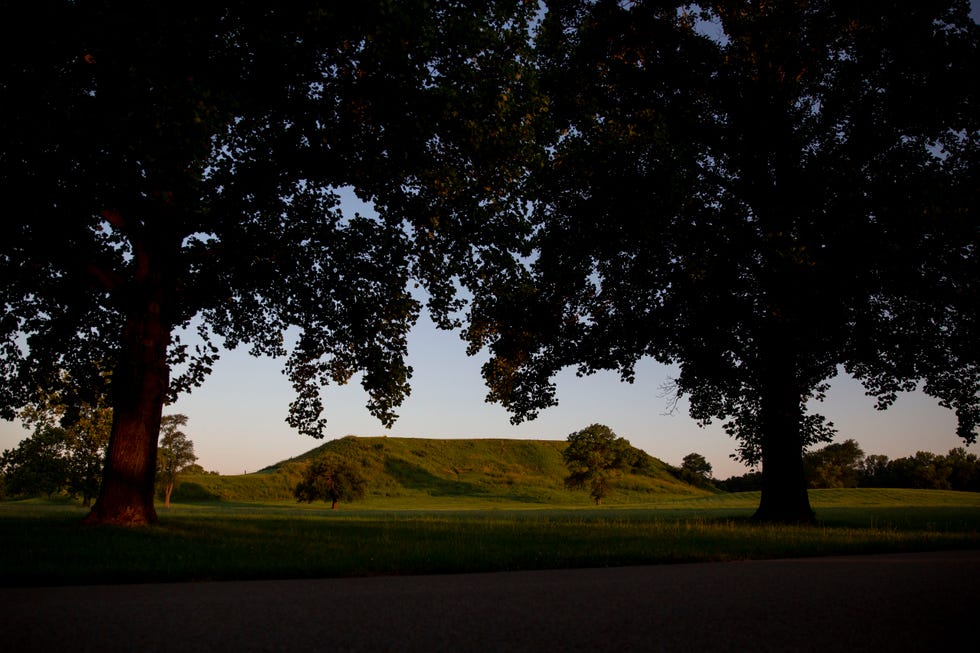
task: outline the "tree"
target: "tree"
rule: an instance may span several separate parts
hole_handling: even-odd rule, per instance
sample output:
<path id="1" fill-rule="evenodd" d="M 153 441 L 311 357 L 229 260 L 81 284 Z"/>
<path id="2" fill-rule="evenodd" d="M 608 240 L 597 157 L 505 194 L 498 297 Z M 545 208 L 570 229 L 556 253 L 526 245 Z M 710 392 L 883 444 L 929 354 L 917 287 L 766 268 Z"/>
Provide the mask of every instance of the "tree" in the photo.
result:
<path id="1" fill-rule="evenodd" d="M 884 455 L 870 455 L 861 463 L 859 471 L 859 487 L 890 487 L 928 489 L 949 489 L 959 491 L 980 491 L 980 459 L 974 454 L 968 454 L 964 448 L 953 448 L 945 456 L 927 452 L 918 452 L 913 456 L 890 460 Z"/>
<path id="2" fill-rule="evenodd" d="M 331 502 L 331 509 L 336 509 L 338 502 L 342 501 L 349 502 L 361 499 L 365 496 L 366 481 L 354 465 L 350 462 L 338 456 L 328 454 L 312 461 L 303 473 L 302 479 L 295 488 L 294 493 L 298 501 L 309 503 L 318 500 Z"/>
<path id="3" fill-rule="evenodd" d="M 81 495 L 84 507 L 90 506 L 93 499 L 98 495 L 112 423 L 112 409 L 106 406 L 83 403 L 69 406 L 58 394 L 47 394 L 42 396 L 39 402 L 24 408 L 19 416 L 24 425 L 36 429 L 57 428 L 64 432 L 64 455 L 67 468 L 67 484 L 64 488 L 72 497 Z"/>
<path id="4" fill-rule="evenodd" d="M 83 506 L 89 507 L 99 493 L 112 423 L 112 410 L 105 407 L 94 408 L 86 406 L 79 411 L 78 417 L 65 429 L 68 437 L 69 491 L 72 495 L 81 495 Z"/>
<path id="5" fill-rule="evenodd" d="M 980 458 L 976 454 L 968 453 L 961 446 L 950 450 L 946 457 L 946 464 L 951 470 L 949 481 L 951 489 L 959 491 L 980 491 Z"/>
<path id="6" fill-rule="evenodd" d="M 681 480 L 689 484 L 706 489 L 716 489 L 715 481 L 712 477 L 712 466 L 701 454 L 695 453 L 691 453 L 684 457 L 681 467 L 677 468 L 671 468 L 672 472 Z"/>
<path id="7" fill-rule="evenodd" d="M 104 407 L 82 406 L 66 406 L 55 396 L 48 395 L 41 403 L 27 407 L 19 415 L 25 426 L 33 428 L 34 432 L 30 438 L 20 443 L 17 448 L 4 454 L 7 463 L 3 465 L 11 476 L 10 486 L 19 494 L 51 494 L 64 491 L 73 498 L 80 495 L 84 506 L 88 506 L 98 492 L 111 423 L 111 410 Z"/>
<path id="8" fill-rule="evenodd" d="M 841 369 L 860 380 L 882 409 L 918 385 L 959 417 L 957 433 L 967 442 L 975 441 L 980 417 L 980 371 L 977 342 L 978 229 L 977 199 L 980 132 L 978 30 L 961 0 L 902 6 L 825 0 L 758 3 L 737 0 L 693 6 L 652 1 L 626 3 L 581 1 L 549 4 L 538 40 L 541 89 L 550 99 L 549 164 L 533 171 L 536 258 L 477 293 L 469 336 L 472 349 L 490 348 L 484 371 L 491 394 L 521 421 L 556 403 L 553 375 L 568 365 L 585 374 L 609 368 L 630 382 L 638 359 L 648 356 L 680 368 L 672 389 L 701 425 L 719 419 L 738 442 L 737 458 L 763 470 L 759 520 L 798 522 L 812 521 L 803 464 L 804 449 L 833 437 L 833 425 L 808 409 Z"/>
<path id="9" fill-rule="evenodd" d="M 470 2 L 253 3 L 185 3 L 79 2 L 63 1 L 9 6 L 0 30 L 10 54 L 0 64 L 4 110 L 0 116 L 0 190 L 7 206 L 0 258 L 0 417 L 9 419 L 44 393 L 57 392 L 67 404 L 110 402 L 114 417 L 101 486 L 89 523 L 154 523 L 153 489 L 163 405 L 203 381 L 223 347 L 249 346 L 254 355 L 289 356 L 284 367 L 297 393 L 287 421 L 303 433 L 323 434 L 321 385 L 346 382 L 359 373 L 371 413 L 389 426 L 410 386 L 405 340 L 421 309 L 408 284 L 422 284 L 433 316 L 442 327 L 455 325 L 456 288 L 511 263 L 507 253 L 523 234 L 523 201 L 513 192 L 528 149 L 525 124 L 533 94 L 518 88 L 532 5 L 518 1 Z M 348 189 L 377 209 L 377 218 L 342 213 L 337 190 Z"/>
<path id="10" fill-rule="evenodd" d="M 867 456 L 859 465 L 859 470 L 858 485 L 861 487 L 887 487 L 894 486 L 890 478 L 890 462 L 887 456 L 878 454 L 873 454 Z"/>
<path id="11" fill-rule="evenodd" d="M 628 440 L 617 436 L 608 426 L 598 424 L 594 424 L 584 429 L 570 434 L 567 439 L 568 445 L 562 452 L 563 459 L 571 474 L 564 481 L 568 488 L 586 488 L 597 506 L 609 494 L 617 478 L 631 465 L 635 458 L 634 450 Z"/>
<path id="12" fill-rule="evenodd" d="M 162 416 L 158 458 L 157 479 L 163 489 L 165 507 L 169 507 L 171 497 L 178 475 L 183 472 L 197 460 L 193 447 L 193 443 L 180 428 L 187 425 L 188 419 L 185 415 L 179 414 Z"/>
<path id="13" fill-rule="evenodd" d="M 919 451 L 912 456 L 895 459 L 889 462 L 887 475 L 893 487 L 905 487 L 917 489 L 952 489 L 949 480 L 952 470 L 945 457 L 931 452 Z"/>
<path id="14" fill-rule="evenodd" d="M 205 470 L 204 467 L 196 463 L 192 463 L 194 464 L 190 464 L 183 469 L 183 473 L 190 475 L 213 475 L 215 476 L 220 475 L 219 472 L 211 470 Z"/>
<path id="15" fill-rule="evenodd" d="M 804 466 L 810 488 L 830 488 L 857 487 L 859 482 L 860 466 L 864 458 L 864 453 L 856 441 L 850 438 L 841 443 L 830 444 L 818 450 L 804 454 Z"/>
<path id="16" fill-rule="evenodd" d="M 727 492 L 742 492 L 757 491 L 761 490 L 762 484 L 762 474 L 758 471 L 750 471 L 742 475 L 732 476 L 717 483 L 717 487 Z"/>
<path id="17" fill-rule="evenodd" d="M 64 429 L 50 426 L 42 426 L 37 428 L 30 437 L 20 442 L 16 448 L 4 451 L 0 457 L 0 474 L 3 478 L 5 493 L 14 496 L 54 495 L 66 489 L 69 479 L 69 468 L 67 452 L 68 437 Z"/>
<path id="18" fill-rule="evenodd" d="M 696 453 L 687 454 L 683 459 L 681 469 L 690 473 L 707 479 L 711 477 L 712 471 L 712 465 L 707 461 L 703 455 Z"/>

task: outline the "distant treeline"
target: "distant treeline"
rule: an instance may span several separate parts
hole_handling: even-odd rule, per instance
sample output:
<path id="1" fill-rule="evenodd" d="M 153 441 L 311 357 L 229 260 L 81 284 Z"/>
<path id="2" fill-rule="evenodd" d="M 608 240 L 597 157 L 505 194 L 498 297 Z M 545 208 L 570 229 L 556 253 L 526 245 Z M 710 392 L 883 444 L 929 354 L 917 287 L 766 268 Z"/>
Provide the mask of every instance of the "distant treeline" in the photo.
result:
<path id="1" fill-rule="evenodd" d="M 980 492 L 980 458 L 962 448 L 951 449 L 946 455 L 920 451 L 913 455 L 892 460 L 883 455 L 865 455 L 853 439 L 805 454 L 804 462 L 809 488 L 851 488 L 856 487 L 885 488 L 937 489 Z M 731 492 L 757 490 L 761 489 L 761 472 L 756 471 L 714 482 L 719 489 Z"/>

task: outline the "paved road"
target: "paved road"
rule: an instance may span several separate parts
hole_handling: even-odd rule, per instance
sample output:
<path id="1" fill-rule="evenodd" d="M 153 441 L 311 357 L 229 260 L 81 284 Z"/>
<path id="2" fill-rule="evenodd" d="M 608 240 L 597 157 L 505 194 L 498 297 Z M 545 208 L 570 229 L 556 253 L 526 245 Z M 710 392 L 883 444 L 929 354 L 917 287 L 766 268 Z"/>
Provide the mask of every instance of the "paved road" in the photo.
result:
<path id="1" fill-rule="evenodd" d="M 0 647 L 9 652 L 44 651 L 180 651 L 429 651 L 870 651 L 874 652 L 976 650 L 980 551 L 954 552 L 572 570 L 410 577 L 38 588 L 0 588 Z"/>

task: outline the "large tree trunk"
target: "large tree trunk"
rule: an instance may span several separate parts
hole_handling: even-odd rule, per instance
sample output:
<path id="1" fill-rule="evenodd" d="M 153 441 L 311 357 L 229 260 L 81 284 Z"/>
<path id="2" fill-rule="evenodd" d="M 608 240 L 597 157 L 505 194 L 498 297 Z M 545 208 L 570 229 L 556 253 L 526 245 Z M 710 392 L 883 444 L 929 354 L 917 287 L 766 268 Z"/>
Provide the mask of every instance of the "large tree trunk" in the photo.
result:
<path id="1" fill-rule="evenodd" d="M 814 523 L 815 516 L 809 502 L 803 462 L 802 397 L 792 356 L 785 348 L 776 346 L 769 354 L 763 379 L 761 416 L 762 480 L 761 501 L 754 518 L 761 521 L 785 523 Z"/>
<path id="2" fill-rule="evenodd" d="M 123 330 L 120 354 L 112 380 L 113 402 L 113 421 L 100 493 L 85 522 L 96 524 L 140 525 L 156 523 L 157 516 L 154 506 L 154 498 L 157 445 L 163 409 L 169 385 L 169 370 L 167 352 L 171 336 L 171 329 L 165 315 L 166 295 L 162 281 L 164 277 L 154 256 L 137 248 L 137 282 L 127 298 L 128 317 Z"/>

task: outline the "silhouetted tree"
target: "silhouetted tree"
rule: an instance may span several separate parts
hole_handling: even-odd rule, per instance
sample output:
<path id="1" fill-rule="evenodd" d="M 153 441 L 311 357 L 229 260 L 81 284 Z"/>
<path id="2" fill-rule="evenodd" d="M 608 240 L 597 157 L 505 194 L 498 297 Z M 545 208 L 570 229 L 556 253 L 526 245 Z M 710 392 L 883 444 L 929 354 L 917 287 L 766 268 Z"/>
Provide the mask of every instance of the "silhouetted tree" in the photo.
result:
<path id="1" fill-rule="evenodd" d="M 887 476 L 892 483 L 888 484 L 893 487 L 903 487 L 919 489 L 951 489 L 949 478 L 952 471 L 944 457 L 930 452 L 920 451 L 911 456 L 899 458 L 889 462 Z"/>
<path id="2" fill-rule="evenodd" d="M 338 456 L 328 454 L 312 461 L 303 473 L 302 479 L 295 488 L 294 493 L 298 501 L 310 503 L 317 500 L 322 500 L 331 503 L 331 509 L 335 509 L 340 501 L 349 502 L 361 499 L 365 496 L 366 481 L 353 463 Z"/>
<path id="3" fill-rule="evenodd" d="M 887 456 L 873 455 L 866 457 L 859 467 L 859 487 L 883 487 L 933 489 L 948 489 L 960 491 L 980 491 L 980 458 L 962 448 L 953 448 L 945 455 L 921 451 L 912 456 L 889 460 Z"/>
<path id="4" fill-rule="evenodd" d="M 631 466 L 635 458 L 635 453 L 628 440 L 617 436 L 608 426 L 598 424 L 594 424 L 584 429 L 570 434 L 567 439 L 568 445 L 562 452 L 563 459 L 571 474 L 564 480 L 567 487 L 587 489 L 596 505 L 600 505 L 602 500 L 610 493 L 616 480 Z"/>
<path id="5" fill-rule="evenodd" d="M 888 456 L 875 454 L 869 455 L 859 464 L 858 483 L 859 487 L 894 487 L 894 481 L 890 479 L 889 460 Z"/>
<path id="6" fill-rule="evenodd" d="M 703 455 L 696 453 L 691 453 L 683 458 L 681 469 L 706 478 L 710 478 L 712 473 L 712 466 Z"/>
<path id="7" fill-rule="evenodd" d="M 533 143 L 526 124 L 536 110 L 531 87 L 517 87 L 528 43 L 526 24 L 536 7 L 516 0 L 489 2 L 449 1 L 264 3 L 62 1 L 6 5 L 0 31 L 7 55 L 0 62 L 3 110 L 0 114 L 0 193 L 4 198 L 4 236 L 0 241 L 0 417 L 8 419 L 43 393 L 57 392 L 67 404 L 110 402 L 114 421 L 100 493 L 88 522 L 143 524 L 157 520 L 152 500 L 162 405 L 204 380 L 223 346 L 249 345 L 251 353 L 289 357 L 284 367 L 296 391 L 287 421 L 303 433 L 322 433 L 320 386 L 361 376 L 370 412 L 389 425 L 410 386 L 405 340 L 421 309 L 408 288 L 412 277 L 429 292 L 429 309 L 440 326 L 453 326 L 456 289 L 513 262 L 504 253 L 521 241 L 524 203 L 513 192 Z M 347 188 L 376 207 L 377 218 L 342 213 L 337 190 Z M 291 354 L 283 334 L 294 336 Z"/>
<path id="8" fill-rule="evenodd" d="M 762 474 L 758 471 L 751 471 L 744 474 L 732 476 L 716 483 L 717 487 L 728 492 L 735 492 L 758 491 L 762 489 Z"/>
<path id="9" fill-rule="evenodd" d="M 864 458 L 864 453 L 856 441 L 851 438 L 843 442 L 831 444 L 804 455 L 804 467 L 810 488 L 829 488 L 858 487 L 861 470 L 860 464 Z"/>
<path id="10" fill-rule="evenodd" d="M 583 0 L 549 4 L 538 42 L 541 86 L 550 98 L 550 162 L 532 172 L 536 255 L 522 270 L 489 280 L 472 313 L 471 348 L 489 347 L 491 356 L 484 369 L 492 400 L 503 403 L 519 421 L 556 402 L 553 375 L 570 364 L 585 374 L 608 368 L 630 381 L 642 356 L 679 365 L 675 396 L 688 398 L 691 417 L 703 424 L 719 419 L 738 442 L 738 459 L 762 467 L 762 492 L 757 519 L 794 522 L 813 520 L 803 467 L 804 449 L 834 436 L 833 426 L 807 409 L 841 368 L 861 381 L 882 409 L 921 381 L 924 392 L 957 412 L 959 436 L 972 443 L 980 420 L 977 290 L 980 230 L 977 201 L 980 130 L 978 29 L 963 0 L 948 0 L 910 5 L 854 3 L 841 0 L 766 2 L 732 1 L 698 5 L 644 1 L 626 3 Z"/>
<path id="11" fill-rule="evenodd" d="M 949 481 L 951 489 L 959 491 L 971 491 L 976 492 L 980 491 L 980 457 L 972 453 L 968 453 L 964 448 L 960 447 L 950 450 L 946 457 L 946 464 L 950 469 Z"/>

